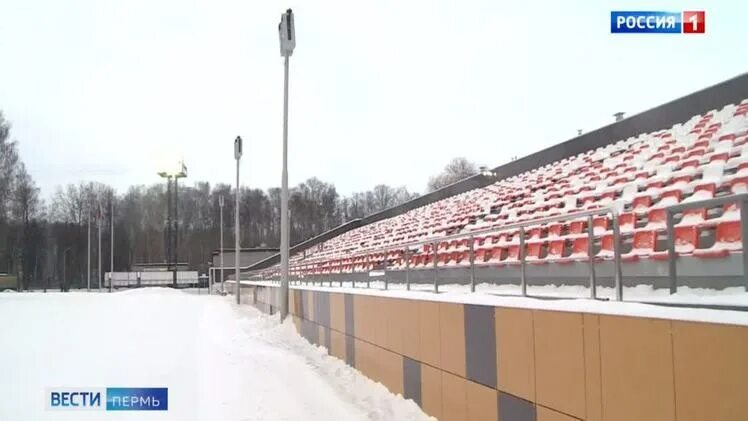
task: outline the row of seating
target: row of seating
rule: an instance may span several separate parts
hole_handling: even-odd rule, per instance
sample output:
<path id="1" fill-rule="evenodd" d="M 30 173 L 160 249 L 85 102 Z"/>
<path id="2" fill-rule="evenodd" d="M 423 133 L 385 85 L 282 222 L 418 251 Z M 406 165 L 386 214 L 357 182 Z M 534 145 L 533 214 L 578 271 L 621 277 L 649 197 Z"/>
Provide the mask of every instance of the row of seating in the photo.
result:
<path id="1" fill-rule="evenodd" d="M 666 206 L 748 191 L 748 100 L 692 118 L 667 130 L 636 136 L 547 165 L 410 211 L 400 215 L 350 231 L 305 252 L 303 259 L 305 270 L 369 270 L 389 264 L 395 267 L 404 266 L 403 255 L 375 254 L 378 249 L 427 240 L 437 241 L 437 265 L 466 265 L 467 240 L 442 243 L 438 239 L 445 235 L 468 232 L 604 206 L 612 206 L 620 212 L 621 233 L 631 237 L 632 250 L 626 257 L 659 256 L 658 251 L 646 246 L 646 238 L 663 235 Z M 688 210 L 677 217 L 678 253 L 701 257 L 722 256 L 740 243 L 725 234 L 739 219 L 736 205 Z M 573 222 L 540 228 L 537 236 L 527 237 L 528 260 L 559 261 L 586 256 L 585 234 Z M 518 254 L 518 244 L 494 244 L 493 240 L 476 240 L 476 258 L 481 263 L 511 262 Z M 593 224 L 596 236 L 600 236 L 599 257 L 608 253 L 611 235 L 609 218 L 598 217 Z M 427 244 L 416 248 L 410 262 L 415 269 L 433 264 L 433 246 Z M 717 241 L 714 246 L 700 247 L 697 241 L 683 240 L 691 237 L 694 232 L 716 230 Z"/>

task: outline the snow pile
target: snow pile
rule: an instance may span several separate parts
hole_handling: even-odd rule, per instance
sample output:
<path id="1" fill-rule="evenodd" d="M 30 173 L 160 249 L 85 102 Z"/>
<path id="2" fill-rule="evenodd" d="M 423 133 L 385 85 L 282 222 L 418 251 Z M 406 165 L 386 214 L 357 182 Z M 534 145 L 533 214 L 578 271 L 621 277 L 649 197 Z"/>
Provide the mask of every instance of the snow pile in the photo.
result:
<path id="1" fill-rule="evenodd" d="M 40 293 L 10 294 L 0 297 L 0 360 L 4 367 L 0 379 L 0 420 L 98 420 L 114 416 L 100 412 L 62 412 L 45 410 L 45 389 L 49 387 L 169 387 L 169 411 L 164 413 L 148 414 L 140 412 L 118 413 L 117 418 L 123 420 L 141 420 L 152 414 L 162 420 L 188 421 L 195 420 L 306 420 L 329 419 L 362 420 L 414 420 L 427 419 L 414 402 L 392 395 L 387 390 L 298 336 L 290 323 L 279 324 L 276 317 L 266 316 L 249 306 L 235 307 L 230 297 L 187 294 L 166 288 L 149 288 L 110 294 L 87 293 L 49 294 Z"/>

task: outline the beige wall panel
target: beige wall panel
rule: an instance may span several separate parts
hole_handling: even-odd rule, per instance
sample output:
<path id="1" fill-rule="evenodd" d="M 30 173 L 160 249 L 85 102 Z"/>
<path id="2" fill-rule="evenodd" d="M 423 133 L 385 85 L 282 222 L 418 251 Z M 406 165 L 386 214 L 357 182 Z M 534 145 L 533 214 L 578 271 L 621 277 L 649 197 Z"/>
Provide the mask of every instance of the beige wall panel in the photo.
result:
<path id="1" fill-rule="evenodd" d="M 580 418 L 584 417 L 586 408 L 583 336 L 583 322 L 582 315 L 578 313 L 551 311 L 533 311 L 534 324 L 536 389 L 536 401 L 540 404 Z"/>
<path id="2" fill-rule="evenodd" d="M 600 315 L 600 341 L 603 421 L 620 421 L 643 420 L 671 421 L 675 419 L 674 387 L 672 351 L 670 329 L 670 321 L 664 320 Z"/>
<path id="3" fill-rule="evenodd" d="M 688 322 L 672 321 L 673 334 L 676 404 L 678 421 L 727 420 L 748 419 L 748 327 Z"/>
<path id="4" fill-rule="evenodd" d="M 532 309 L 495 308 L 496 351 L 498 389 L 530 401 L 535 401 L 535 391 L 534 343 Z"/>

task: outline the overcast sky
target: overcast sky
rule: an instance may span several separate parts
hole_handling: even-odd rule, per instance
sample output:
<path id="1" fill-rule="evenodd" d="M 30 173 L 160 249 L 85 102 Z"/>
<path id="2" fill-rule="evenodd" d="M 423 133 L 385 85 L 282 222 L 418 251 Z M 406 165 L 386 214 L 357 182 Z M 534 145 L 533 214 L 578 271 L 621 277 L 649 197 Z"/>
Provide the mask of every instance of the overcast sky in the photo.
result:
<path id="1" fill-rule="evenodd" d="M 296 17 L 297 48 L 291 60 L 289 183 L 294 185 L 313 175 L 336 185 L 342 194 L 369 189 L 376 184 L 406 185 L 410 190 L 422 192 L 429 176 L 439 171 L 452 157 L 461 156 L 492 167 L 573 137 L 578 129 L 591 130 L 610 122 L 615 111 L 641 111 L 748 71 L 746 3 L 733 0 L 667 1 L 552 1 L 540 2 L 380 0 L 374 1 L 120 0 L 0 0 L 0 108 L 11 122 L 25 162 L 47 198 L 61 184 L 88 180 L 106 182 L 123 192 L 129 185 L 159 181 L 156 174 L 169 160 L 184 159 L 189 169 L 188 181 L 234 182 L 233 140 L 238 133 L 246 140 L 241 183 L 264 188 L 280 185 L 281 167 L 283 61 L 279 54 L 277 27 L 281 12 L 292 6 Z M 610 10 L 654 10 L 706 9 L 707 35 L 610 35 Z"/>

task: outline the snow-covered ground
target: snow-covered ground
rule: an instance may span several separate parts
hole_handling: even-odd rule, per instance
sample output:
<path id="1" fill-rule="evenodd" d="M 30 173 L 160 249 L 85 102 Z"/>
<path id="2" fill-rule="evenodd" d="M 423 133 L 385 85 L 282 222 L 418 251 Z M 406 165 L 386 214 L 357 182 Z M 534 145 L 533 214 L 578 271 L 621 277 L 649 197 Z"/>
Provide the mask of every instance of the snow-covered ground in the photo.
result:
<path id="1" fill-rule="evenodd" d="M 297 335 L 291 322 L 280 324 L 277 317 L 267 316 L 248 306 L 236 307 L 230 297 L 195 295 L 167 289 L 150 288 L 109 294 L 76 292 L 0 294 L 0 420 L 134 420 L 149 419 L 185 421 L 194 420 L 402 420 L 427 418 L 414 402 L 391 394 L 382 385 L 372 381 Z M 169 412 L 45 411 L 46 387 L 108 387 L 169 387 Z"/>

